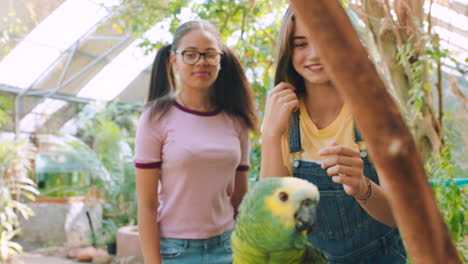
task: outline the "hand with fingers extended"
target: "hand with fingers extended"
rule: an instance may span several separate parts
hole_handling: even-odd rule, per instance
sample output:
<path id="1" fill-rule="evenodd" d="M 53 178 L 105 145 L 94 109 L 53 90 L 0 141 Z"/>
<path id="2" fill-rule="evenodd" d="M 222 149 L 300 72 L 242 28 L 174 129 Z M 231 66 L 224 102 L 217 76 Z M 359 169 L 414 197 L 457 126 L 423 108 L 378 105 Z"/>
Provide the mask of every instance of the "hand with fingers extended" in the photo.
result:
<path id="1" fill-rule="evenodd" d="M 362 197 L 367 192 L 366 187 L 365 177 L 363 174 L 363 167 L 364 163 L 360 156 L 360 152 L 356 149 L 338 144 L 335 141 L 331 146 L 322 149 L 317 153 L 322 156 L 330 156 L 322 162 L 321 167 L 327 170 L 327 174 L 332 177 L 333 182 L 342 184 L 346 193 L 354 197 Z"/>
<path id="2" fill-rule="evenodd" d="M 266 103 L 265 114 L 263 123 L 262 128 L 262 135 L 272 137 L 281 137 L 286 130 L 288 126 L 289 119 L 292 112 L 296 111 L 299 107 L 299 101 L 295 92 L 295 87 L 289 83 L 281 82 L 268 94 Z"/>

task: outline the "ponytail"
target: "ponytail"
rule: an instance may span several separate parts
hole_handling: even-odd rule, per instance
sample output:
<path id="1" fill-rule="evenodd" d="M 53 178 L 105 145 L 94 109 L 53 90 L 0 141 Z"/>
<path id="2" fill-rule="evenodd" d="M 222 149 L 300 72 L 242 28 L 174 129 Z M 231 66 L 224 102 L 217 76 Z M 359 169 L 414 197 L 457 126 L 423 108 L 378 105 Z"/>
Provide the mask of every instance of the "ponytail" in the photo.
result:
<path id="1" fill-rule="evenodd" d="M 164 46 L 160 48 L 154 60 L 151 75 L 149 91 L 148 96 L 146 102 L 146 107 L 151 107 L 151 111 L 150 118 L 157 112 L 162 112 L 161 116 L 168 111 L 174 100 L 174 95 L 176 90 L 176 86 L 174 74 L 173 70 L 170 64 L 170 57 L 172 46 L 171 44 Z"/>
<path id="2" fill-rule="evenodd" d="M 223 52 L 224 54 L 221 63 L 221 69 L 217 79 L 213 85 L 212 96 L 212 103 L 227 113 L 241 118 L 245 122 L 246 127 L 256 132 L 258 119 L 257 112 L 254 105 L 254 99 L 253 92 L 246 78 L 244 70 L 240 61 L 236 54 L 227 46 L 223 45 Z"/>

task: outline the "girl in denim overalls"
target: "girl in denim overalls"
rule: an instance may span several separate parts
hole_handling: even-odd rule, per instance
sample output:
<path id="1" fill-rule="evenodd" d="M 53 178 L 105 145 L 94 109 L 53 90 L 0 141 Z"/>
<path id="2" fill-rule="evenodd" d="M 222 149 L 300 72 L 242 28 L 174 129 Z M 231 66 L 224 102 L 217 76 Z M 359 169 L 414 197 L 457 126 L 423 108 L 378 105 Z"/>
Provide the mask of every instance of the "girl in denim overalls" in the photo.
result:
<path id="1" fill-rule="evenodd" d="M 272 177 L 289 175 L 305 179 L 317 185 L 320 191 L 320 201 L 317 214 L 317 225 L 309 235 L 309 242 L 318 249 L 322 250 L 330 263 L 343 264 L 395 264 L 406 263 L 406 253 L 385 194 L 379 186 L 379 179 L 370 161 L 364 144 L 355 126 L 350 112 L 331 81 L 314 48 L 308 38 L 303 24 L 295 18 L 289 8 L 284 18 L 278 43 L 278 62 L 275 79 L 276 86 L 268 95 L 262 129 L 262 156 L 261 177 Z"/>

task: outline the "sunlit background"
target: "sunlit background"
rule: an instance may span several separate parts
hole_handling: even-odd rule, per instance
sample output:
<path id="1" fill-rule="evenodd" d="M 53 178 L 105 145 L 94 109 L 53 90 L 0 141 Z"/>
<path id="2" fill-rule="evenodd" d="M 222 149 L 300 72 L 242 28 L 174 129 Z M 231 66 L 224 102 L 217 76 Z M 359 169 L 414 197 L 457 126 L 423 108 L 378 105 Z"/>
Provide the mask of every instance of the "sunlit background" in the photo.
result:
<path id="1" fill-rule="evenodd" d="M 37 243 L 35 247 L 47 248 L 52 245 L 91 244 L 100 247 L 109 241 L 115 244 L 117 229 L 136 225 L 136 203 L 133 173 L 133 152 L 134 136 L 138 115 L 147 94 L 153 59 L 160 45 L 172 41 L 171 31 L 179 24 L 197 18 L 207 18 L 219 27 L 223 38 L 239 55 L 256 96 L 256 101 L 261 117 L 266 94 L 273 86 L 274 52 L 276 35 L 287 1 L 214 0 L 0 0 L 0 197 L 25 203 L 32 197 L 65 198 L 77 202 L 87 200 L 100 201 L 99 210 L 91 210 L 95 231 L 91 237 L 88 220 L 81 210 L 76 216 L 77 230 L 66 230 L 58 212 L 49 215 L 36 206 L 41 202 L 30 204 L 32 211 L 15 208 L 16 212 L 28 214 L 35 210 L 37 216 L 17 224 L 18 216 L 7 216 L 0 200 L 0 220 L 7 219 L 8 225 L 0 221 L 0 263 L 2 263 L 2 247 L 16 248 L 16 244 L 9 244 L 13 237 L 18 238 L 16 231 L 19 226 L 30 236 L 21 235 L 18 240 L 27 251 L 31 249 L 25 241 Z M 409 102 L 398 102 L 410 128 L 417 131 L 418 105 L 424 103 L 423 89 L 427 89 L 434 96 L 428 104 L 435 107 L 429 115 L 434 127 L 443 126 L 445 134 L 439 134 L 424 157 L 427 172 L 435 189 L 439 204 L 458 247 L 468 257 L 468 202 L 466 185 L 468 181 L 468 79 L 468 0 L 425 0 L 424 5 L 424 23 L 417 29 L 426 32 L 414 35 L 426 37 L 426 50 L 417 58 L 407 58 L 406 62 L 418 60 L 426 64 L 430 81 L 418 86 L 421 70 L 415 62 L 405 76 L 413 87 L 408 87 Z M 353 10 L 349 14 L 363 41 L 370 32 L 361 18 L 378 19 L 359 9 L 365 0 L 342 0 Z M 249 177 L 250 183 L 257 181 L 260 164 L 260 143 L 257 135 L 252 134 L 251 169 Z M 367 45 L 374 62 L 390 88 L 395 88 L 376 46 Z M 399 42 L 399 50 L 393 61 L 412 54 L 414 47 Z M 64 229 L 56 232 L 40 233 L 37 227 L 46 224 Z M 444 183 L 451 180 L 466 187 L 460 189 Z M 58 234 L 72 232 L 77 239 L 63 238 Z M 447 139 L 447 149 L 437 146 L 441 138 Z M 387 15 L 397 21 L 397 14 L 392 9 Z M 11 237 L 4 239 L 1 235 L 4 230 Z M 3 183 L 13 180 L 17 185 Z M 437 72 L 439 58 L 441 73 Z M 440 154 L 435 159 L 431 154 Z M 439 80 L 441 91 L 437 90 Z"/>

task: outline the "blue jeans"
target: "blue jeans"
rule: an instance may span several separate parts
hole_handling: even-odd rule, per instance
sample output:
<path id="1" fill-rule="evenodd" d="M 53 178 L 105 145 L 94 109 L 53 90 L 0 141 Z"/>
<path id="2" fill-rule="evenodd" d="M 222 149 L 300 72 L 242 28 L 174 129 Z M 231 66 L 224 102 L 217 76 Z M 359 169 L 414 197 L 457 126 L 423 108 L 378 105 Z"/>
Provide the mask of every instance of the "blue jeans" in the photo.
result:
<path id="1" fill-rule="evenodd" d="M 160 238 L 161 256 L 164 264 L 232 264 L 231 235 L 233 229 L 218 236 L 205 239 L 184 239 Z"/>

